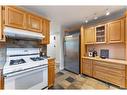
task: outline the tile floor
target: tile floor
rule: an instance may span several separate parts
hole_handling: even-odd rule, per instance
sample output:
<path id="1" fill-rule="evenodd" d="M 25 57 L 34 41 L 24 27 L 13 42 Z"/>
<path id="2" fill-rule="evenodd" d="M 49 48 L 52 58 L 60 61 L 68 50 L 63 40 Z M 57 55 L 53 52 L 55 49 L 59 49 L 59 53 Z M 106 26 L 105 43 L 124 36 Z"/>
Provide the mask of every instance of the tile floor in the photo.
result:
<path id="1" fill-rule="evenodd" d="M 64 70 L 62 71 L 61 71 L 56 74 L 56 78 L 54 86 L 51 88 L 50 88 L 51 90 L 56 89 L 84 89 L 84 90 L 86 89 L 91 90 L 89 89 L 94 90 L 96 90 L 94 89 L 99 90 L 105 90 L 109 89 L 114 90 L 119 90 L 120 88 L 116 86 L 110 84 L 96 79 L 83 75 L 78 75 L 65 70 Z"/>

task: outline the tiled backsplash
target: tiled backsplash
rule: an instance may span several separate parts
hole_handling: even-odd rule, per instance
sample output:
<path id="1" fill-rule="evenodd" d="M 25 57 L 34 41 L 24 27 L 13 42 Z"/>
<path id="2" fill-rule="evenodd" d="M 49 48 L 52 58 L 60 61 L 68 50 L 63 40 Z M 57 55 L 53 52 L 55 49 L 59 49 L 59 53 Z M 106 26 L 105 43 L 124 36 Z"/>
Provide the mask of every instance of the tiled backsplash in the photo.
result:
<path id="1" fill-rule="evenodd" d="M 125 44 L 100 44 L 96 45 L 88 45 L 87 50 L 88 52 L 89 49 L 93 49 L 94 48 L 97 52 L 100 57 L 100 50 L 103 49 L 108 49 L 109 51 L 109 58 L 121 59 L 125 60 Z"/>
<path id="2" fill-rule="evenodd" d="M 4 64 L 5 63 L 6 55 L 6 48 L 41 48 L 41 50 L 47 54 L 47 45 L 39 45 L 39 40 L 38 42 L 36 41 L 30 41 L 26 40 L 25 42 L 25 40 L 21 40 L 7 39 L 7 42 L 4 44 L 0 44 L 0 64 Z"/>
<path id="3" fill-rule="evenodd" d="M 21 40 L 17 40 L 11 39 L 7 39 L 6 46 L 6 48 L 30 48 L 34 47 L 35 48 L 39 46 L 39 41 L 35 41 Z"/>
<path id="4" fill-rule="evenodd" d="M 0 64 L 4 64 L 6 60 L 5 61 L 6 57 L 6 48 L 2 47 L 0 49 Z"/>

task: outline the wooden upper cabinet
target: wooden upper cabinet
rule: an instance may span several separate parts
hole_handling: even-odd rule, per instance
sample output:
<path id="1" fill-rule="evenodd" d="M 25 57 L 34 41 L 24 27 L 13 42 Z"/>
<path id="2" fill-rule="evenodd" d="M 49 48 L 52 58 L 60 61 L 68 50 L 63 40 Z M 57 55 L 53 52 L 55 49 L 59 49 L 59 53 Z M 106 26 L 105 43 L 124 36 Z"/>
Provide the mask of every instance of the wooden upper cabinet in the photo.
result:
<path id="1" fill-rule="evenodd" d="M 106 24 L 102 25 L 99 25 L 95 27 L 95 35 L 96 39 L 95 37 L 96 41 L 96 45 L 98 43 L 106 43 L 106 36 L 107 32 L 106 29 L 107 31 Z"/>
<path id="2" fill-rule="evenodd" d="M 37 32 L 41 32 L 42 30 L 42 18 L 39 17 L 32 14 L 28 14 L 27 17 L 27 29 L 33 31 Z"/>
<path id="3" fill-rule="evenodd" d="M 108 23 L 108 43 L 115 43 L 120 42 L 124 42 L 125 26 L 125 22 L 124 19 L 119 19 L 121 20 L 118 20 Z"/>
<path id="4" fill-rule="evenodd" d="M 50 21 L 47 20 L 46 23 L 47 29 L 46 27 L 47 34 L 46 32 L 47 37 L 46 35 L 47 39 L 47 44 L 51 43 L 50 42 Z"/>
<path id="5" fill-rule="evenodd" d="M 43 24 L 42 28 L 43 26 L 42 33 L 45 37 L 44 40 L 43 38 L 41 44 L 49 44 L 50 42 L 50 21 L 46 20 L 43 20 L 42 24 L 43 22 Z"/>
<path id="6" fill-rule="evenodd" d="M 12 27 L 18 28 L 25 29 L 26 17 L 26 13 L 23 11 L 19 9 L 14 7 L 10 7 L 6 6 L 5 9 L 5 25 Z"/>
<path id="7" fill-rule="evenodd" d="M 6 38 L 3 32 L 3 30 L 4 24 L 3 26 L 4 22 L 4 13 L 3 6 L 0 6 L 0 42 L 5 42 L 6 40 Z"/>
<path id="8" fill-rule="evenodd" d="M 85 31 L 85 44 L 91 44 L 95 43 L 95 28 L 93 27 L 89 27 L 91 28 L 86 28 Z"/>
<path id="9" fill-rule="evenodd" d="M 2 30 L 3 32 L 2 25 L 2 6 L 0 6 L 0 40 L 2 40 Z"/>

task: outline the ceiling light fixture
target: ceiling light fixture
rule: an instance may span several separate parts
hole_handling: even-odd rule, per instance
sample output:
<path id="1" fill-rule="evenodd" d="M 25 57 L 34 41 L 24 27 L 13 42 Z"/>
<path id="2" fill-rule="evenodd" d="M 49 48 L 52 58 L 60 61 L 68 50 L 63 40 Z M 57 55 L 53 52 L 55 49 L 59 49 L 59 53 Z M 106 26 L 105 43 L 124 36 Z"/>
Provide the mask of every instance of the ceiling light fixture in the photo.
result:
<path id="1" fill-rule="evenodd" d="M 88 23 L 88 20 L 86 18 L 85 23 Z"/>
<path id="2" fill-rule="evenodd" d="M 95 20 L 99 18 L 97 16 L 93 18 L 95 19 Z"/>
<path id="3" fill-rule="evenodd" d="M 86 16 L 85 23 L 88 23 L 88 20 Z"/>
<path id="4" fill-rule="evenodd" d="M 97 17 L 96 14 L 95 12 L 94 17 L 95 20 L 99 18 Z"/>
<path id="5" fill-rule="evenodd" d="M 106 16 L 110 15 L 110 13 L 108 9 L 106 9 Z"/>

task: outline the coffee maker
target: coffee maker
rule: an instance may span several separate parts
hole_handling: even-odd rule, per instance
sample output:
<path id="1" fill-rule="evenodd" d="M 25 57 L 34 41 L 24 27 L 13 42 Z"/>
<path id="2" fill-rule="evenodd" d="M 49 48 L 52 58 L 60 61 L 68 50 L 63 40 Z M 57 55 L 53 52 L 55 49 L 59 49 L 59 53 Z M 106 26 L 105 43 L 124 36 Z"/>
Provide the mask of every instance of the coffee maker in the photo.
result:
<path id="1" fill-rule="evenodd" d="M 92 49 L 88 51 L 88 56 L 91 57 L 96 57 L 97 55 L 97 51 L 94 49 Z"/>

